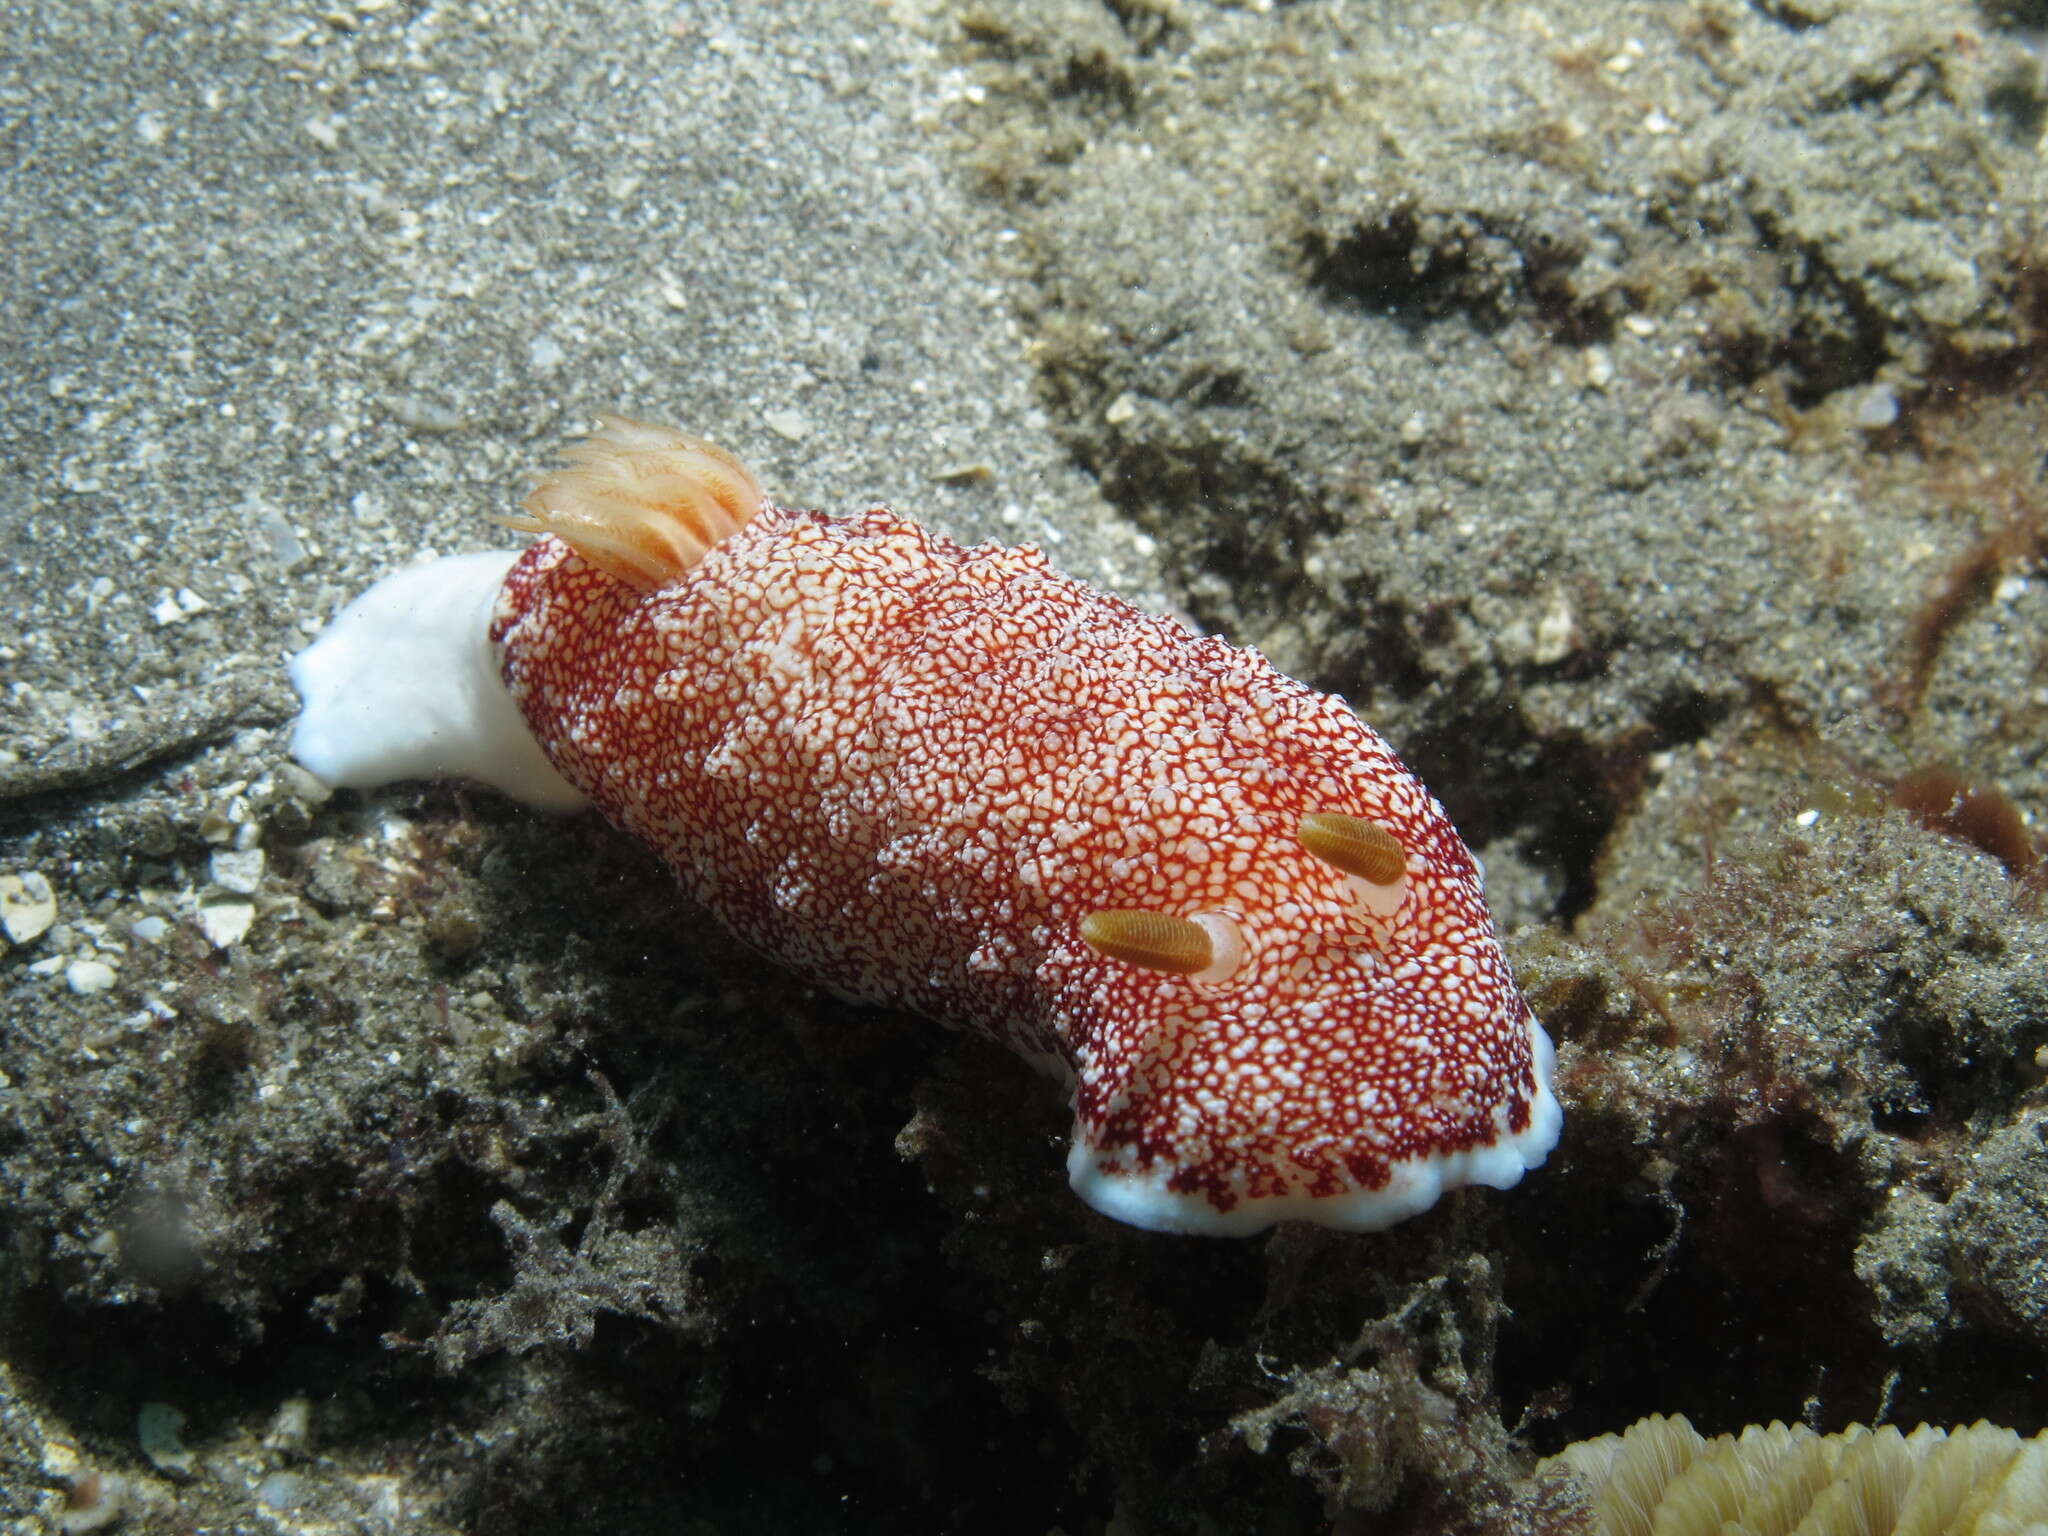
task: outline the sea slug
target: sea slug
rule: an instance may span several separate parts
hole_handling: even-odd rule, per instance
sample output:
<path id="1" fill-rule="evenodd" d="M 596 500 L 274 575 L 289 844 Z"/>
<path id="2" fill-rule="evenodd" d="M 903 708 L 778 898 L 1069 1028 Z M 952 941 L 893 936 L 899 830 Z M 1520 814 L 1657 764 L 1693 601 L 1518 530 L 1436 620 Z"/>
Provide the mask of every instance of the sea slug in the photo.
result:
<path id="1" fill-rule="evenodd" d="M 399 572 L 349 604 L 291 667 L 304 704 L 293 748 L 308 769 L 340 786 L 443 773 L 478 779 L 545 807 L 590 803 L 661 853 L 690 895 L 746 941 L 847 997 L 906 1007 L 1004 1042 L 1072 1087 L 1071 1185 L 1098 1211 L 1148 1230 L 1244 1235 L 1286 1218 L 1370 1231 L 1415 1214 L 1458 1185 L 1509 1186 L 1545 1158 L 1560 1133 L 1550 1042 L 1517 991 L 1488 916 L 1476 864 L 1438 803 L 1348 705 L 1280 674 L 1266 660 L 1058 574 L 1035 548 L 964 547 L 880 506 L 844 518 L 776 506 L 731 455 L 667 429 L 607 417 L 510 521 L 541 536 L 522 553 L 457 556 Z"/>

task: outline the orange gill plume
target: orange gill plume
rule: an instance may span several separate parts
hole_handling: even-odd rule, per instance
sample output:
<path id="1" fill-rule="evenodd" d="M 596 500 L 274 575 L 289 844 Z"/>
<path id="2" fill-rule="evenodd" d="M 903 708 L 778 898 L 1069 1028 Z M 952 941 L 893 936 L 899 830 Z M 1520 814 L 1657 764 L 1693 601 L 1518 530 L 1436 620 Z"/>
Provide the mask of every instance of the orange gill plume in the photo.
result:
<path id="1" fill-rule="evenodd" d="M 736 458 L 709 442 L 665 428 L 606 413 L 593 436 L 564 450 L 565 465 L 549 473 L 522 503 L 529 516 L 502 519 L 507 527 L 561 537 L 589 564 L 642 592 L 654 592 L 698 563 L 711 547 L 745 527 L 765 501 L 758 481 Z"/>

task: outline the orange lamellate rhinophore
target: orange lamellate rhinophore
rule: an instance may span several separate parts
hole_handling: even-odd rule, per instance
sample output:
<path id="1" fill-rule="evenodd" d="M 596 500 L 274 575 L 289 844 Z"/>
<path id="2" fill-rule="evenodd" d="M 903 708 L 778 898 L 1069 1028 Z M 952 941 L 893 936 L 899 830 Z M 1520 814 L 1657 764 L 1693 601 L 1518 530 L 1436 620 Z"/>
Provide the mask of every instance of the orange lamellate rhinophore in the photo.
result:
<path id="1" fill-rule="evenodd" d="M 661 853 L 688 892 L 745 940 L 844 994 L 909 1008 L 998 1039 L 1071 1081 L 1076 1114 L 1069 1177 L 1090 1205 L 1146 1229 L 1244 1234 L 1288 1218 L 1372 1230 L 1428 1207 L 1446 1187 L 1511 1184 L 1547 1154 L 1559 1131 L 1549 1043 L 1514 986 L 1487 913 L 1475 864 L 1439 805 L 1348 706 L 1280 674 L 1264 660 L 1054 572 L 1034 548 L 964 547 L 880 506 L 844 519 L 772 505 L 730 512 L 754 483 L 732 459 L 678 434 L 612 418 L 528 504 L 547 531 L 488 589 L 480 566 L 452 604 L 489 603 L 487 659 L 558 779 L 490 767 L 514 717 L 471 675 L 461 697 L 483 723 L 440 766 L 562 804 L 581 796 Z M 308 702 L 297 750 L 334 782 L 375 783 L 389 764 L 322 711 L 369 713 L 345 683 L 379 617 L 348 613 L 294 668 Z M 666 534 L 646 486 L 686 487 L 680 533 Z M 388 757 L 420 772 L 417 742 L 394 741 Z"/>

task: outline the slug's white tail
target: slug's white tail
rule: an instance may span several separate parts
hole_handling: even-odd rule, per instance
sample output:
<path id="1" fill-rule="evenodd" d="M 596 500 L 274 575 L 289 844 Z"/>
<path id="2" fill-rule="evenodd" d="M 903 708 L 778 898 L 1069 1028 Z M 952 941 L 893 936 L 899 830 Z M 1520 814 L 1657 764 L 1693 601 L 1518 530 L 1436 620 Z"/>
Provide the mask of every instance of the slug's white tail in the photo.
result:
<path id="1" fill-rule="evenodd" d="M 304 703 L 293 737 L 293 755 L 322 781 L 341 787 L 369 787 L 397 780 L 451 776 L 487 784 L 542 809 L 574 810 L 586 801 L 549 763 L 507 690 L 489 636 L 493 604 L 519 552 L 503 551 L 440 558 L 395 572 L 350 602 L 320 635 L 290 661 L 291 678 Z"/>

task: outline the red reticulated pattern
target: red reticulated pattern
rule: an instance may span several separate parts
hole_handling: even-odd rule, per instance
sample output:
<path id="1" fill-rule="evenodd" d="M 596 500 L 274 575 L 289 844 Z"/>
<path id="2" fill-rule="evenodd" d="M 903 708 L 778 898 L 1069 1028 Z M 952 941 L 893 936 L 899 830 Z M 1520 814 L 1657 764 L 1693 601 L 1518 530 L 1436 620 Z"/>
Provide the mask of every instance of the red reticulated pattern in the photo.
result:
<path id="1" fill-rule="evenodd" d="M 1065 1064 L 1075 1077 L 1078 1125 L 1096 1147 L 1226 1211 L 1240 1198 L 1380 1189 L 1395 1164 L 1483 1147 L 1528 1125 L 1534 1086 L 1528 1015 L 1495 939 L 1472 858 L 1435 800 L 1349 706 L 1280 674 L 1263 658 L 1142 611 L 1052 570 L 1034 548 L 962 547 L 882 508 L 844 519 L 770 507 L 675 583 L 643 596 L 590 567 L 552 536 L 535 543 L 507 578 L 492 628 L 512 694 L 552 760 L 612 821 L 655 847 L 693 897 L 745 940 L 843 994 L 910 1008 Z M 1082 916 L 1104 907 L 1231 915 L 1245 935 L 1245 962 L 1221 983 L 1153 972 L 1094 953 L 1076 935 Z M 1368 818 L 1394 832 L 1409 853 L 1409 890 L 1391 919 L 1360 908 L 1341 873 L 1302 849 L 1299 818 L 1316 810 Z"/>

